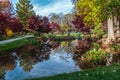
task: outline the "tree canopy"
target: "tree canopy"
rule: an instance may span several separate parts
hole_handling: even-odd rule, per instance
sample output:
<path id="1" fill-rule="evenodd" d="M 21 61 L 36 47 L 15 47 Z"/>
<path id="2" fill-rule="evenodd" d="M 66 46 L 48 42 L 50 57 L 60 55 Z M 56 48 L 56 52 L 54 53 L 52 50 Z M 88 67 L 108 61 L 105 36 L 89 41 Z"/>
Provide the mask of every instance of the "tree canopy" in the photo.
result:
<path id="1" fill-rule="evenodd" d="M 17 16 L 19 20 L 24 27 L 24 31 L 26 29 L 27 25 L 27 20 L 33 15 L 34 15 L 33 7 L 31 3 L 30 4 L 30 0 L 19 0 L 19 1 L 16 6 L 17 11 L 16 9 L 17 15 Z"/>

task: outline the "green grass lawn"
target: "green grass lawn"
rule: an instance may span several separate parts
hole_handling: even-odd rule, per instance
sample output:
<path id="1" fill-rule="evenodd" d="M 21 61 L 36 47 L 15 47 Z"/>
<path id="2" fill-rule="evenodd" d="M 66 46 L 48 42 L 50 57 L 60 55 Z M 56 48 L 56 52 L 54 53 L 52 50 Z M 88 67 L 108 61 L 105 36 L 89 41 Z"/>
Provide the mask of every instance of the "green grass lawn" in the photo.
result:
<path id="1" fill-rule="evenodd" d="M 29 40 L 25 38 L 23 39 L 17 40 L 9 43 L 3 44 L 0 45 L 0 52 L 2 52 L 10 50 L 17 48 L 18 48 L 25 45 L 28 41 Z"/>
<path id="2" fill-rule="evenodd" d="M 92 69 L 90 69 L 78 72 L 74 72 L 69 74 L 62 74 L 53 76 L 40 78 L 36 79 L 30 79 L 33 80 L 120 80 L 120 63 L 116 63 L 118 64 L 114 64 L 110 66 L 101 67 Z"/>
<path id="3" fill-rule="evenodd" d="M 55 34 L 57 33 L 51 34 L 52 33 L 46 34 L 41 34 L 41 37 L 44 38 L 52 38 L 56 40 L 60 40 L 69 39 L 81 39 L 83 35 L 82 34 L 81 32 L 75 33 L 76 32 L 71 32 L 69 36 L 66 34 L 68 33 L 64 34 Z"/>

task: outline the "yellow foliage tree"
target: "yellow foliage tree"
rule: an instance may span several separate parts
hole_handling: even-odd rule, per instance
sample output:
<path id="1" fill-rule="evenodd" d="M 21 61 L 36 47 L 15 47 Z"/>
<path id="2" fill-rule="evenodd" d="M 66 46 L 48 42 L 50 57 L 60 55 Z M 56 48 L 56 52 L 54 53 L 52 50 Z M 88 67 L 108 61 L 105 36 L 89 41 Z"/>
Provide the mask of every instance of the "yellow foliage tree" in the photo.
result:
<path id="1" fill-rule="evenodd" d="M 63 33 L 64 31 L 64 33 L 68 31 L 69 27 L 69 26 L 65 24 L 61 24 L 60 29 Z"/>
<path id="2" fill-rule="evenodd" d="M 77 5 L 76 3 L 77 15 L 81 15 L 85 16 L 84 19 L 85 24 L 87 25 L 91 25 L 95 26 L 99 24 L 101 21 L 99 15 L 99 14 L 101 10 L 100 11 L 101 7 L 102 6 L 96 5 L 97 0 L 78 0 Z"/>

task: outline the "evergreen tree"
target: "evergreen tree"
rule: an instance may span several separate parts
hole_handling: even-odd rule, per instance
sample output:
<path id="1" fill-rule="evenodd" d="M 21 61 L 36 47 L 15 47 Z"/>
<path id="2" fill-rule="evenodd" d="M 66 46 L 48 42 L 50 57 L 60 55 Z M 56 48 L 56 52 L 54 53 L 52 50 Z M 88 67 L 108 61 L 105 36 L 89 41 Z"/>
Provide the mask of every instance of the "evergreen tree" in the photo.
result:
<path id="1" fill-rule="evenodd" d="M 24 30 L 26 34 L 27 21 L 29 17 L 30 18 L 34 13 L 32 3 L 31 5 L 30 0 L 19 0 L 19 1 L 16 6 L 16 9 L 18 10 L 16 10 L 18 18 L 23 26 L 24 26 Z"/>

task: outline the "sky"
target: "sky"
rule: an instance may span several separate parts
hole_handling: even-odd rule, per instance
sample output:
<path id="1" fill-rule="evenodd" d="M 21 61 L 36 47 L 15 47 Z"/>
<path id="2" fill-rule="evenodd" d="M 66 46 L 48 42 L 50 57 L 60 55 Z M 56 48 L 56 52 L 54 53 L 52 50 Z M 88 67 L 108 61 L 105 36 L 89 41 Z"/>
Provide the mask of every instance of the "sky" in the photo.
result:
<path id="1" fill-rule="evenodd" d="M 36 13 L 38 15 L 47 16 L 52 13 L 58 13 L 59 14 L 60 13 L 65 14 L 69 13 L 73 10 L 73 6 L 71 0 L 30 0 L 34 7 L 33 9 Z M 19 1 L 17 0 L 10 0 L 12 3 L 15 8 L 15 4 Z"/>

